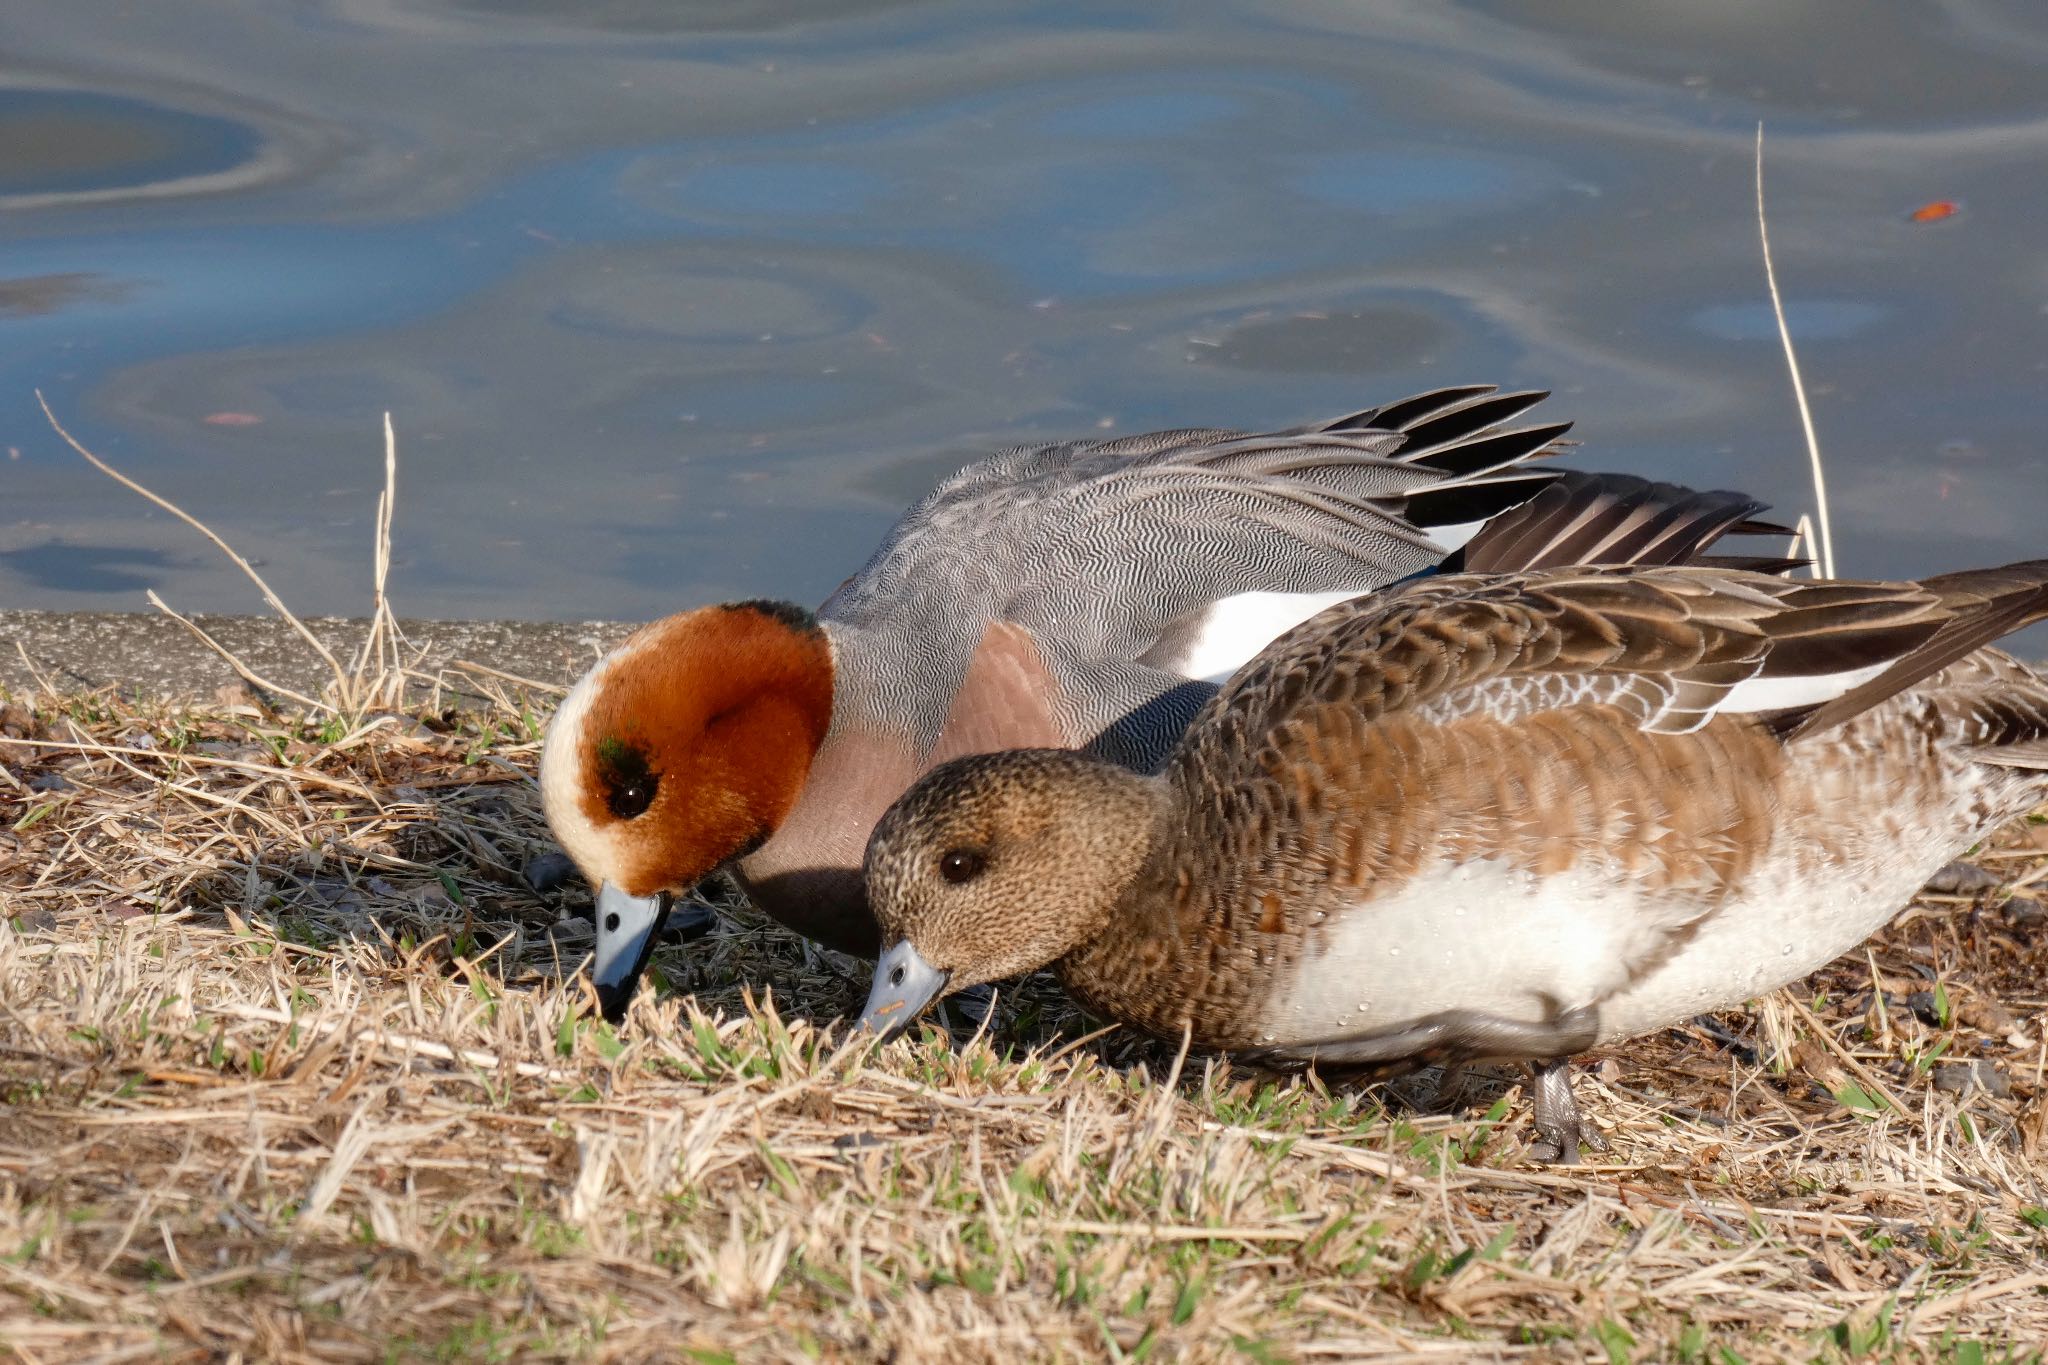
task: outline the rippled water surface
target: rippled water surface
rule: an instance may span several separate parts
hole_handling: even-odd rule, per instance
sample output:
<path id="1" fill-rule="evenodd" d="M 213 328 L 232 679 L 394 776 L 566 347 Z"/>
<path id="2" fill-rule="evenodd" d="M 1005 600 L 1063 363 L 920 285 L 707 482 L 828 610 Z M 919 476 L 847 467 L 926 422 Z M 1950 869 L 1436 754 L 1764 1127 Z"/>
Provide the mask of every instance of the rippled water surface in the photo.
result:
<path id="1" fill-rule="evenodd" d="M 635 618 L 727 595 L 820 598 L 857 565 L 904 503 L 965 458 L 1007 443 L 1183 424 L 1283 425 L 1453 381 L 1546 387 L 1585 443 L 1578 462 L 1756 491 L 1793 516 L 1810 502 L 1799 429 L 1763 288 L 1751 177 L 1755 125 L 1766 123 L 1772 242 L 1828 458 L 1843 569 L 1903 574 L 2048 553 L 2048 12 L 2037 1 L 1497 0 L 1190 5 L 630 0 L 71 0 L 13 9 L 0 90 L 0 606 L 133 608 L 151 586 L 183 608 L 253 609 L 255 594 L 194 535 L 87 468 L 49 432 L 35 388 L 92 448 L 213 523 L 306 611 L 361 610 L 386 409 L 401 439 L 396 601 L 415 615 Z M 1912 218 L 1934 200 L 1961 205 L 1940 222 Z"/>

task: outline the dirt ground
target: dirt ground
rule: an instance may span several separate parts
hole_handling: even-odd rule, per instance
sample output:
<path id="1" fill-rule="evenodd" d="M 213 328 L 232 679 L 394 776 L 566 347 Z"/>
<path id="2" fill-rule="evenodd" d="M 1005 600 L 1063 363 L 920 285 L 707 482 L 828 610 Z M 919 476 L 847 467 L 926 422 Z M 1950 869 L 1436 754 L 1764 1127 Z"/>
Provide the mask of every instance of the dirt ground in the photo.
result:
<path id="1" fill-rule="evenodd" d="M 1362 1093 L 1252 1075 L 1085 1021 L 1044 978 L 1001 990 L 991 1011 L 880 1049 L 847 1031 L 867 966 L 811 947 L 729 902 L 656 957 L 659 979 L 618 1033 L 588 1019 L 586 889 L 551 875 L 532 775 L 548 701 L 486 679 L 469 707 L 303 723 L 234 691 L 193 707 L 124 702 L 110 693 L 15 696 L 0 720 L 0 1343 L 20 1361 L 258 1359 L 1040 1359 L 2039 1360 L 2048 1320 L 2048 827 L 2042 816 L 2004 833 L 1868 945 L 1775 998 L 1590 1057 L 1576 1088 L 1612 1149 L 1576 1170 L 1534 1166 L 1518 1073 L 1481 1070 L 1440 1100 L 1426 1078 Z"/>

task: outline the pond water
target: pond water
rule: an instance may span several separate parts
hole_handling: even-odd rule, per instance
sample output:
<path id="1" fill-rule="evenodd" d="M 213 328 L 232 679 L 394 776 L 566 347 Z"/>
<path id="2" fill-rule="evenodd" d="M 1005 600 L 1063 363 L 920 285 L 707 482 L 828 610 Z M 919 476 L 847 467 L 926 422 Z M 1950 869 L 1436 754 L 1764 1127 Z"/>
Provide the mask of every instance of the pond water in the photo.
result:
<path id="1" fill-rule="evenodd" d="M 1193 424 L 1270 427 L 1458 381 L 1548 388 L 1584 443 L 1578 463 L 1758 492 L 1791 518 L 1811 503 L 1800 431 L 1764 290 L 1753 197 L 1753 135 L 1764 122 L 1772 242 L 1829 467 L 1842 570 L 1902 575 L 2047 553 L 2048 13 L 2037 0 L 1409 0 L 1215 4 L 546 0 L 71 0 L 13 9 L 0 96 L 0 605 L 129 610 L 151 586 L 183 609 L 256 610 L 255 592 L 198 537 L 87 467 L 48 430 L 33 390 L 95 451 L 212 523 L 302 611 L 362 611 L 385 410 L 400 437 L 395 602 L 409 615 L 631 619 L 732 595 L 818 600 L 861 561 L 905 502 L 964 459 L 1008 443 Z"/>

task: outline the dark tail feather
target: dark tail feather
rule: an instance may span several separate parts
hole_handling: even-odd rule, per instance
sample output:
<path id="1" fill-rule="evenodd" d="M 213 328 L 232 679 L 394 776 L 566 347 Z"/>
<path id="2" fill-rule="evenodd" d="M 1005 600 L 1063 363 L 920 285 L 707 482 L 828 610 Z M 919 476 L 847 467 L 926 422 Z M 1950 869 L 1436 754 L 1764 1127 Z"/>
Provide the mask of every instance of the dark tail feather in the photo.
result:
<path id="1" fill-rule="evenodd" d="M 1999 567 L 1940 575 L 1922 581 L 1921 586 L 1938 595 L 1953 615 L 1930 636 L 1875 678 L 1804 714 L 1794 713 L 1780 719 L 1775 727 L 1786 740 L 1841 722 L 1910 687 L 1978 649 L 2031 624 L 2048 619 L 2048 560 L 2033 560 Z"/>
<path id="2" fill-rule="evenodd" d="M 1405 434 L 1409 448 L 1426 451 L 1508 423 L 1549 396 L 1547 391 L 1528 391 L 1500 394 L 1493 385 L 1470 385 L 1441 389 L 1384 404 L 1318 425 L 1315 431 L 1387 431 Z"/>
<path id="3" fill-rule="evenodd" d="M 1415 454 L 1405 446 L 1398 457 L 1411 464 L 1436 470 L 1453 477 L 1476 475 L 1556 453 L 1562 446 L 1560 440 L 1570 429 L 1571 423 L 1555 423 L 1537 427 L 1491 430 Z"/>
<path id="4" fill-rule="evenodd" d="M 1732 491 L 1699 491 L 1622 474 L 1591 474 L 1566 471 L 1524 504 L 1494 519 L 1466 545 L 1463 568 L 1476 572 L 1512 572 L 1586 564 L 1680 564 L 1694 561 L 1702 551 L 1727 535 L 1790 535 L 1789 530 L 1753 518 L 1766 504 Z M 1770 557 L 1767 562 L 1784 565 L 1783 557 Z"/>
<path id="5" fill-rule="evenodd" d="M 1488 525 L 1477 534 L 1481 534 L 1504 517 L 1512 517 L 1554 483 L 1559 472 L 1547 469 L 1510 469 L 1478 480 L 1429 486 L 1403 496 L 1373 499 L 1375 506 L 1422 529 L 1468 525 L 1482 520 Z"/>

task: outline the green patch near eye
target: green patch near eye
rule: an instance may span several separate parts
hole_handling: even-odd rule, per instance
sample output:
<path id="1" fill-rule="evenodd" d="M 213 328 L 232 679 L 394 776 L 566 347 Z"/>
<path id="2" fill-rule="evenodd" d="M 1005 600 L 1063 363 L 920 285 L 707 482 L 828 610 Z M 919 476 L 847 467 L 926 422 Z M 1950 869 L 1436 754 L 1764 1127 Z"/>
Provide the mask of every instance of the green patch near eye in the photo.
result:
<path id="1" fill-rule="evenodd" d="M 659 786 L 659 775 L 653 771 L 644 750 L 610 735 L 599 740 L 595 746 L 599 779 L 603 788 L 607 806 L 615 817 L 627 820 L 643 813 L 652 803 Z"/>

